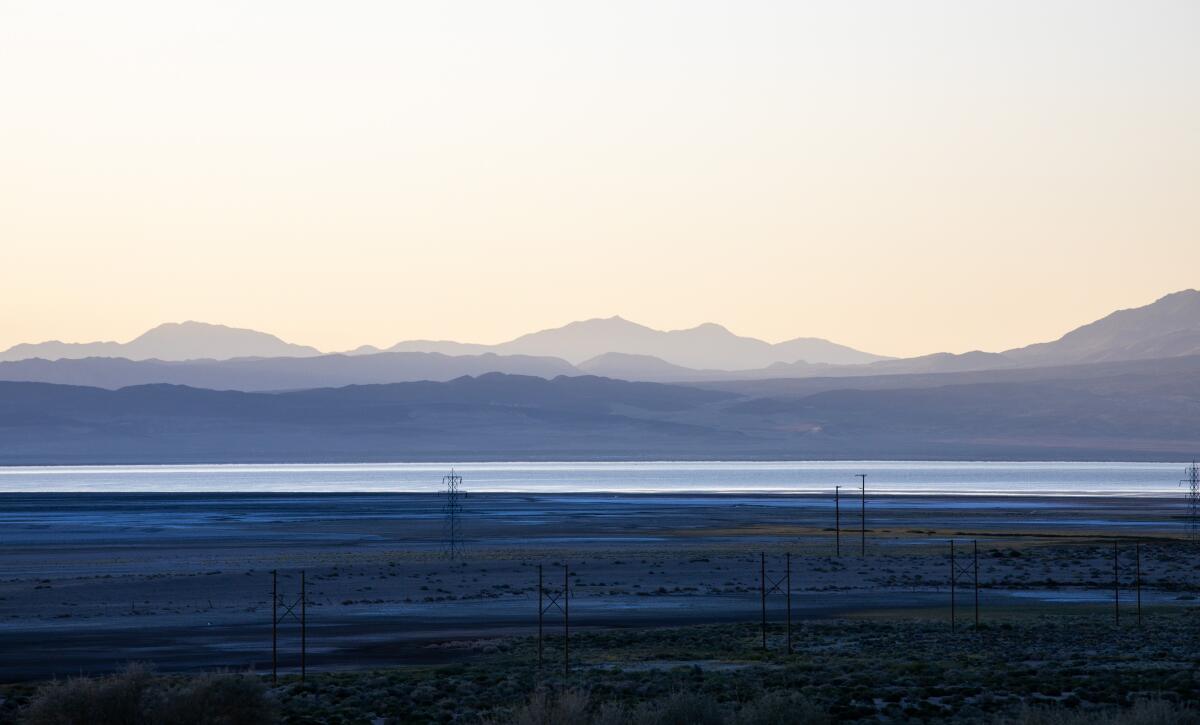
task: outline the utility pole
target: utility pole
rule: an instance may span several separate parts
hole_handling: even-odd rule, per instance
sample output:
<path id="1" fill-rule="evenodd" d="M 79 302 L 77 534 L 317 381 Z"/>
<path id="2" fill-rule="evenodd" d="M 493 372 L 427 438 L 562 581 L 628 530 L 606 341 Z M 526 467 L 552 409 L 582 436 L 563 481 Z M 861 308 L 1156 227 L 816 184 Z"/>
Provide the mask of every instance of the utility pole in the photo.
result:
<path id="1" fill-rule="evenodd" d="M 956 586 L 955 588 L 957 572 L 955 564 L 955 543 L 953 539 L 950 542 L 950 615 L 952 627 L 952 632 L 956 631 Z"/>
<path id="2" fill-rule="evenodd" d="M 1141 597 L 1140 542 L 1135 542 L 1135 581 L 1137 609 L 1137 621 L 1139 628 L 1142 624 Z"/>
<path id="3" fill-rule="evenodd" d="M 450 474 L 443 477 L 443 483 L 445 487 L 444 494 L 446 498 L 443 508 L 444 520 L 444 533 L 446 552 L 449 559 L 454 560 L 462 556 L 462 526 L 461 522 L 462 504 L 460 500 L 460 487 L 462 480 L 462 476 L 457 475 L 452 467 Z"/>
<path id="4" fill-rule="evenodd" d="M 835 486 L 835 536 L 836 556 L 840 557 L 840 486 Z"/>
<path id="5" fill-rule="evenodd" d="M 765 564 L 765 552 L 760 552 L 760 588 L 761 610 L 761 629 L 762 647 L 765 652 L 767 649 L 767 631 L 766 608 L 766 587 Z"/>
<path id="6" fill-rule="evenodd" d="M 978 630 L 979 626 L 979 575 L 978 552 L 978 547 L 977 540 L 973 540 L 973 552 L 974 562 L 973 566 L 974 582 L 974 609 L 975 629 Z"/>
<path id="7" fill-rule="evenodd" d="M 767 615 L 767 598 L 774 593 L 783 596 L 786 601 L 786 650 L 789 655 L 793 652 L 792 621 L 791 557 L 790 552 L 785 552 L 785 571 L 781 574 L 773 573 L 771 577 L 767 577 L 765 562 L 765 552 L 760 552 L 760 596 L 761 618 L 761 633 L 762 647 L 764 651 L 768 651 L 767 630 L 768 626 Z"/>
<path id="8" fill-rule="evenodd" d="M 1114 540 L 1113 549 L 1114 575 L 1114 612 L 1115 622 L 1119 627 L 1119 616 L 1120 612 L 1119 603 L 1119 555 L 1118 544 Z"/>
<path id="9" fill-rule="evenodd" d="M 950 571 L 949 589 L 950 593 L 950 615 L 952 627 L 952 632 L 957 630 L 957 594 L 960 582 L 965 582 L 966 586 L 973 588 L 974 622 L 976 631 L 979 627 L 979 583 L 978 550 L 977 540 L 973 540 L 972 558 L 961 564 L 956 556 L 956 541 L 951 538 L 949 555 Z M 969 575 L 971 580 L 967 581 Z"/>
<path id="10" fill-rule="evenodd" d="M 306 677 L 306 653 L 307 649 L 306 616 L 306 574 L 305 570 L 301 570 L 301 598 L 300 602 L 301 610 L 301 680 L 304 681 Z"/>
<path id="11" fill-rule="evenodd" d="M 1180 481 L 1180 485 L 1185 485 L 1189 488 L 1186 495 L 1187 507 L 1187 518 L 1185 524 L 1187 528 L 1189 540 L 1194 543 L 1200 542 L 1200 467 L 1194 459 L 1192 464 L 1185 469 L 1185 478 Z"/>
<path id="12" fill-rule="evenodd" d="M 861 480 L 861 539 L 860 556 L 865 557 L 865 524 L 866 520 L 865 507 L 865 484 L 866 474 L 856 474 Z"/>
<path id="13" fill-rule="evenodd" d="M 538 666 L 540 672 L 543 662 L 543 629 L 544 609 L 542 603 L 542 599 L 544 590 L 543 579 L 543 568 L 540 563 L 538 566 Z"/>
<path id="14" fill-rule="evenodd" d="M 790 551 L 786 555 L 786 591 L 787 613 L 787 652 L 790 656 L 793 652 L 792 635 L 792 619 L 791 596 L 792 591 L 791 584 L 791 576 Z"/>
<path id="15" fill-rule="evenodd" d="M 564 562 L 563 610 L 564 618 L 564 677 L 569 677 L 569 602 L 570 598 L 569 585 L 569 565 Z"/>
<path id="16" fill-rule="evenodd" d="M 306 605 L 307 598 L 305 569 L 300 571 L 300 594 L 294 601 L 289 596 L 286 601 L 281 599 L 278 589 L 278 571 L 272 569 L 272 684 L 278 684 L 278 627 L 288 619 L 299 622 L 301 631 L 300 658 L 301 680 L 306 679 L 307 639 Z M 299 615 L 295 612 L 299 608 Z"/>
<path id="17" fill-rule="evenodd" d="M 563 562 L 563 588 L 558 592 L 546 590 L 543 575 L 543 567 L 538 564 L 538 664 L 539 674 L 543 665 L 544 647 L 544 614 L 555 608 L 563 615 L 563 631 L 564 643 L 563 666 L 564 676 L 569 675 L 569 602 L 570 598 L 569 563 Z"/>

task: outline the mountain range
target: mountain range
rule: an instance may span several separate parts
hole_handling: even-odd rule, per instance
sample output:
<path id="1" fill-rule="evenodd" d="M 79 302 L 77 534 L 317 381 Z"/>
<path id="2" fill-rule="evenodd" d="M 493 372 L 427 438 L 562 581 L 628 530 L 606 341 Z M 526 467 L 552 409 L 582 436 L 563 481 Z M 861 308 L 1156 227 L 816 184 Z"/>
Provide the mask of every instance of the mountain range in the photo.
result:
<path id="1" fill-rule="evenodd" d="M 614 316 L 614 317 L 573 322 L 561 327 L 523 335 L 511 341 L 491 346 L 432 341 L 406 341 L 391 347 L 389 351 L 434 352 L 456 354 L 488 352 L 558 357 L 577 365 L 610 353 L 651 357 L 679 367 L 733 371 L 764 367 L 780 362 L 806 361 L 812 363 L 843 364 L 863 364 L 887 358 L 858 350 L 819 338 L 799 338 L 773 344 L 754 338 L 739 336 L 720 325 L 709 323 L 682 330 L 660 331 Z"/>
<path id="2" fill-rule="evenodd" d="M 403 352 L 385 352 L 367 355 L 325 355 L 290 358 L 239 358 L 228 360 L 202 360 L 174 361 L 101 358 L 46 360 L 36 359 L 0 363 L 0 380 L 27 381 L 90 386 L 113 389 L 146 384 L 172 384 L 220 390 L 273 391 L 412 381 L 445 381 L 464 376 L 475 376 L 494 372 L 551 378 L 562 375 L 581 375 L 580 371 L 561 359 L 518 355 L 501 356 L 490 353 L 452 356 L 439 353 Z"/>
<path id="3" fill-rule="evenodd" d="M 385 351 L 365 347 L 343 354 L 324 354 L 314 348 L 289 343 L 266 333 L 193 322 L 161 325 L 131 341 L 76 344 L 56 342 L 16 346 L 0 354 L 0 380 L 60 383 L 112 388 L 151 383 L 181 384 L 207 388 L 258 391 L 427 380 L 439 381 L 494 372 L 550 378 L 561 375 L 591 375 L 637 381 L 695 384 L 721 381 L 928 375 L 1062 366 L 1200 355 L 1200 292 L 1186 289 L 1139 308 L 1119 311 L 1071 331 L 1054 341 L 998 352 L 943 353 L 903 359 L 886 358 L 815 338 L 799 338 L 775 344 L 737 335 L 718 325 L 707 324 L 684 330 L 659 331 L 616 317 L 582 321 L 530 334 L 496 346 L 432 341 L 402 341 Z"/>
<path id="4" fill-rule="evenodd" d="M 123 463 L 276 462 L 435 460 L 771 459 L 1188 460 L 1200 446 L 1200 355 L 1161 360 L 1093 364 L 1085 367 L 1121 366 L 1084 377 L 1069 367 L 1031 379 L 943 381 L 919 386 L 768 391 L 737 389 L 741 386 L 804 380 L 714 384 L 704 388 L 581 376 L 546 378 L 491 373 L 444 382 L 414 382 L 267 393 L 210 390 L 168 385 L 142 385 L 113 390 L 77 386 L 0 382 L 0 465 Z"/>
<path id="5" fill-rule="evenodd" d="M 562 327 L 527 334 L 497 345 L 418 340 L 401 342 L 385 349 L 364 345 L 345 354 L 354 356 L 373 355 L 383 352 L 434 353 L 446 356 L 487 355 L 555 357 L 576 365 L 610 352 L 654 356 L 678 366 L 730 370 L 750 369 L 782 362 L 805 361 L 830 364 L 858 364 L 888 359 L 817 338 L 799 338 L 775 344 L 735 334 L 712 322 L 685 330 L 660 331 L 617 317 L 572 322 Z M 38 358 L 50 360 L 113 357 L 138 360 L 184 361 L 198 359 L 225 360 L 243 357 L 310 357 L 324 354 L 315 348 L 287 343 L 272 335 L 255 331 L 190 321 L 160 325 L 129 342 L 64 343 L 57 341 L 17 345 L 0 353 L 0 361 L 14 361 Z"/>
<path id="6" fill-rule="evenodd" d="M 1164 296 L 1152 304 L 1137 308 L 1116 311 L 1101 319 L 1073 330 L 1054 342 L 1036 344 L 1003 352 L 1004 356 L 1023 366 L 1161 358 L 1200 353 L 1200 290 L 1185 290 Z"/>
<path id="7" fill-rule="evenodd" d="M 944 354 L 853 363 L 777 362 L 752 370 L 689 367 L 646 353 L 617 351 L 579 359 L 608 343 L 698 357 L 703 339 L 725 347 L 709 360 L 734 360 L 733 353 L 769 356 L 777 346 L 737 337 L 714 325 L 670 333 L 648 332 L 618 318 L 580 323 L 539 334 L 502 354 L 467 347 L 444 352 L 404 350 L 327 355 L 256 333 L 189 324 L 167 329 L 176 335 L 199 330 L 242 340 L 240 351 L 283 350 L 290 355 L 244 356 L 226 360 L 28 359 L 0 363 L 0 405 L 0 464 L 128 463 L 429 460 L 732 459 L 854 459 L 1163 460 L 1192 458 L 1200 444 L 1200 293 L 1188 289 L 1137 309 L 1118 311 L 1050 342 L 994 353 Z M 125 344 L 145 352 L 167 337 L 150 335 Z M 560 356 L 516 352 L 571 351 L 575 362 Z M 668 383 L 636 380 L 646 376 L 687 380 Z"/>
<path id="8" fill-rule="evenodd" d="M 999 352 L 973 351 L 959 354 L 941 353 L 902 359 L 890 358 L 849 365 L 816 363 L 812 361 L 778 362 L 759 369 L 727 371 L 686 368 L 664 364 L 662 359 L 614 354 L 599 357 L 578 366 L 590 373 L 640 380 L 667 382 L 685 382 L 787 378 L 933 374 L 1038 367 L 1051 367 L 1126 360 L 1143 360 L 1200 354 L 1200 290 L 1185 290 L 1167 295 L 1148 305 L 1114 312 L 1096 321 L 1070 331 L 1057 340 Z"/>

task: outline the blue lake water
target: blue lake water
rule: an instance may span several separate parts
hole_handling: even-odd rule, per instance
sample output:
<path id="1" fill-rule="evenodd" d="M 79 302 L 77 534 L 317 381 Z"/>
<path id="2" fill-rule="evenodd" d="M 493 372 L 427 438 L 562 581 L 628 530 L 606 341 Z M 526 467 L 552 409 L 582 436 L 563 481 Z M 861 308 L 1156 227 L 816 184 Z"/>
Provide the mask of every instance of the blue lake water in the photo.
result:
<path id="1" fill-rule="evenodd" d="M 466 490 L 473 492 L 583 493 L 827 493 L 837 484 L 850 496 L 860 483 L 856 474 L 866 474 L 868 492 L 875 494 L 1178 496 L 1185 463 L 991 462 L 804 461 L 800 462 L 502 462 L 455 465 Z M 441 488 L 441 477 L 451 469 L 452 463 L 397 463 L 389 464 L 278 464 L 0 467 L 0 492 L 153 492 L 176 493 L 333 492 L 432 493 Z"/>

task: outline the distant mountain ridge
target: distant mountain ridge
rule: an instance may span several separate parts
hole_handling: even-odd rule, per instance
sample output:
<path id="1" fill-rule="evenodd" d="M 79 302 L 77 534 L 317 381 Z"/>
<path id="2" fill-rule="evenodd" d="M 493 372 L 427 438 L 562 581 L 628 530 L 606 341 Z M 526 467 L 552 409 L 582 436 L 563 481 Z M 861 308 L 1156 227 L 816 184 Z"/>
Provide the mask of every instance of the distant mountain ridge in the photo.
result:
<path id="1" fill-rule="evenodd" d="M 1164 360 L 1090 364 L 1087 371 L 1042 368 L 1035 376 L 1013 370 L 999 378 L 965 373 L 948 385 L 945 374 L 918 386 L 876 378 L 879 387 L 859 388 L 850 380 L 796 388 L 803 380 L 788 381 L 773 394 L 767 381 L 738 385 L 739 390 L 624 381 L 588 376 L 546 378 L 492 374 L 446 381 L 324 388 L 280 393 L 218 391 L 171 385 L 139 385 L 114 391 L 77 386 L 0 382 L 0 465 L 444 460 L 813 460 L 817 459 L 1098 460 L 1190 460 L 1200 446 L 1200 355 Z"/>
<path id="2" fill-rule="evenodd" d="M 247 357 L 300 357 L 320 355 L 320 351 L 312 347 L 288 343 L 273 335 L 252 330 L 192 321 L 179 323 L 166 323 L 155 327 L 127 343 L 110 342 L 68 343 L 57 341 L 18 344 L 0 353 L 0 361 L 13 361 L 37 358 L 52 360 L 96 357 L 123 358 L 130 360 L 172 360 L 215 359 L 220 360 Z"/>
<path id="3" fill-rule="evenodd" d="M 0 380 L 76 385 L 113 389 L 150 384 L 172 384 L 217 390 L 274 391 L 419 381 L 448 381 L 462 376 L 500 373 L 551 378 L 566 375 L 579 375 L 580 371 L 561 359 L 520 355 L 502 356 L 493 354 L 448 356 L 438 353 L 388 352 L 365 355 L 328 355 L 286 358 L 237 358 L 229 360 L 197 360 L 179 361 L 145 360 L 134 361 L 122 358 L 98 358 L 46 360 L 40 359 L 0 362 Z"/>
<path id="4" fill-rule="evenodd" d="M 1158 358 L 1200 353 L 1200 291 L 1189 289 L 1169 294 L 1148 305 L 1116 311 L 1096 321 L 1072 330 L 1057 340 L 1005 351 L 1003 355 L 1023 365 L 1065 364 Z"/>
<path id="5" fill-rule="evenodd" d="M 414 339 L 393 345 L 385 352 L 367 345 L 341 355 L 325 355 L 311 347 L 291 344 L 265 333 L 194 322 L 162 325 L 129 342 L 21 344 L 0 354 L 0 379 L 75 383 L 108 387 L 143 382 L 171 382 L 202 385 L 219 380 L 236 389 L 265 389 L 257 378 L 269 378 L 272 369 L 290 382 L 269 389 L 422 379 L 445 380 L 455 375 L 494 372 L 553 376 L 586 373 L 624 379 L 672 383 L 729 380 L 896 375 L 920 375 L 1074 365 L 1116 361 L 1156 359 L 1200 354 L 1200 292 L 1188 289 L 1169 294 L 1146 306 L 1118 311 L 1068 332 L 1057 340 L 999 352 L 938 353 L 905 359 L 885 358 L 817 338 L 799 338 L 775 344 L 735 334 L 712 322 L 682 330 L 660 331 L 617 317 L 585 320 L 529 334 L 495 345 Z M 216 368 L 197 364 L 192 369 L 120 365 L 96 360 L 117 358 L 139 361 L 225 361 L 243 358 L 320 358 L 324 361 L 301 367 L 286 362 Z M 78 365 L 46 365 L 46 360 L 82 359 Z M 378 358 L 389 353 L 410 358 Z M 375 358 L 354 363 L 355 358 Z"/>
<path id="6" fill-rule="evenodd" d="M 577 365 L 607 354 L 653 357 L 671 365 L 698 370 L 721 370 L 732 371 L 762 368 L 777 363 L 788 363 L 863 364 L 889 358 L 864 352 L 819 338 L 798 338 L 774 344 L 754 338 L 736 335 L 721 325 L 707 323 L 681 330 L 660 331 L 625 319 L 619 316 L 572 322 L 564 326 L 523 335 L 511 341 L 494 345 L 474 345 L 441 341 L 405 341 L 392 346 L 389 350 L 440 352 L 447 354 L 468 354 L 488 351 L 500 354 L 517 354 L 558 357 Z"/>
<path id="7" fill-rule="evenodd" d="M 1145 306 L 1113 312 L 1101 319 L 1072 330 L 1056 340 L 1008 350 L 1001 353 L 977 351 L 958 354 L 938 353 L 910 358 L 882 360 L 863 365 L 816 368 L 807 365 L 777 366 L 754 377 L 760 378 L 780 377 L 784 367 L 790 367 L 795 377 L 820 376 L 857 376 L 899 374 L 913 375 L 1065 366 L 1107 362 L 1161 359 L 1200 354 L 1200 291 L 1189 289 L 1169 294 Z"/>
<path id="8" fill-rule="evenodd" d="M 721 370 L 744 370 L 803 360 L 813 363 L 860 364 L 888 358 L 863 352 L 818 338 L 798 338 L 776 344 L 738 335 L 719 325 L 710 322 L 684 330 L 660 331 L 617 317 L 572 322 L 564 326 L 523 335 L 511 341 L 494 345 L 428 340 L 402 341 L 384 350 L 366 344 L 344 354 L 355 356 L 389 352 L 434 353 L 450 356 L 494 354 L 560 358 L 574 365 L 607 353 L 653 356 L 680 367 Z M 163 324 L 127 343 L 106 342 L 18 344 L 0 354 L 0 362 L 40 358 L 48 360 L 93 358 L 97 357 L 173 361 L 209 359 L 226 360 L 243 357 L 307 357 L 325 354 L 315 348 L 288 343 L 267 333 L 196 322 Z"/>

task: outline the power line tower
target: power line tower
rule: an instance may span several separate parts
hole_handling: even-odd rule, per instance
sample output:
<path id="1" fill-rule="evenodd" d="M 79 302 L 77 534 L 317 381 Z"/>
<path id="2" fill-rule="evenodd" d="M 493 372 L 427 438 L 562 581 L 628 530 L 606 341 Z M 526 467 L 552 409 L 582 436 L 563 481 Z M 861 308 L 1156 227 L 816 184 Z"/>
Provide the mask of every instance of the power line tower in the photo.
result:
<path id="1" fill-rule="evenodd" d="M 1187 498 L 1187 519 L 1185 524 L 1188 528 L 1188 537 L 1193 542 L 1200 542 L 1200 469 L 1194 459 L 1191 465 L 1185 469 L 1185 478 L 1180 480 L 1180 485 L 1188 485 Z"/>
<path id="2" fill-rule="evenodd" d="M 865 481 L 868 474 L 856 474 L 861 480 L 861 509 L 860 532 L 861 536 L 860 541 L 860 556 L 865 557 L 865 542 L 866 520 L 866 514 Z"/>
<path id="3" fill-rule="evenodd" d="M 452 560 L 460 558 L 463 552 L 462 529 L 462 517 L 463 505 L 461 500 L 466 494 L 460 491 L 462 476 L 456 474 L 453 467 L 450 474 L 443 477 L 445 501 L 443 508 L 444 520 L 444 536 L 447 557 Z"/>

